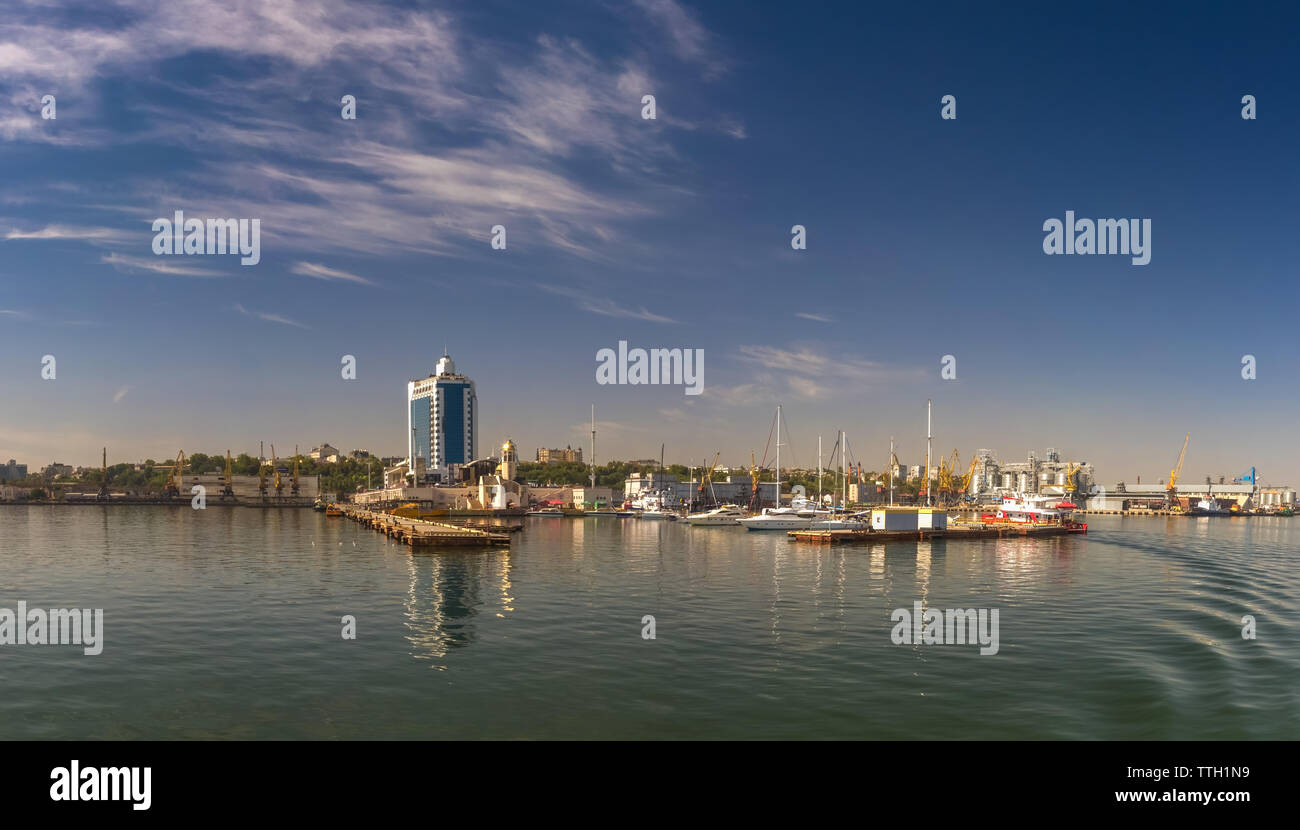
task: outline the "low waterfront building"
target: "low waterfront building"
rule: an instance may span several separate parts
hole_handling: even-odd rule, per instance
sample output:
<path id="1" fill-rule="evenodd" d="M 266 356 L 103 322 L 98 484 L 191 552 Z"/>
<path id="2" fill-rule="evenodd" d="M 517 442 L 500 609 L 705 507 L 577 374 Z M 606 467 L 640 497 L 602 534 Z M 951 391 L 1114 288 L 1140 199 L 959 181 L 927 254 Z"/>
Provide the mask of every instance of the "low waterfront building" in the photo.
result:
<path id="1" fill-rule="evenodd" d="M 591 486 L 573 487 L 573 502 L 576 507 L 594 508 L 608 506 L 613 504 L 614 498 L 613 488 L 602 486 L 592 487 Z"/>

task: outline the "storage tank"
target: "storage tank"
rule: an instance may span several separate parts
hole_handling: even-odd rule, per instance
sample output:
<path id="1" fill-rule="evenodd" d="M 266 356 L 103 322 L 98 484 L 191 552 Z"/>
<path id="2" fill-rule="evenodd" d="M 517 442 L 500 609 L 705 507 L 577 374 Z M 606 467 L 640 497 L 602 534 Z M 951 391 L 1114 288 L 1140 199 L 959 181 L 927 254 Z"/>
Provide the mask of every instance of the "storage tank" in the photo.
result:
<path id="1" fill-rule="evenodd" d="M 1056 482 L 1055 482 L 1057 486 L 1066 486 L 1066 473 L 1057 473 L 1056 476 Z"/>
<path id="2" fill-rule="evenodd" d="M 982 489 L 983 475 L 982 473 L 976 473 L 972 476 L 971 483 L 971 489 L 970 491 L 972 495 L 980 493 Z"/>
<path id="3" fill-rule="evenodd" d="M 1020 473 L 1018 477 L 1018 487 L 1019 491 L 1024 492 L 1028 490 L 1029 476 L 1027 473 Z"/>
<path id="4" fill-rule="evenodd" d="M 1284 490 L 1282 494 L 1282 503 L 1289 506 L 1295 502 L 1295 490 Z"/>
<path id="5" fill-rule="evenodd" d="M 1002 489 L 1011 489 L 1013 485 L 1013 478 L 1012 474 L 1003 474 L 1002 479 Z"/>

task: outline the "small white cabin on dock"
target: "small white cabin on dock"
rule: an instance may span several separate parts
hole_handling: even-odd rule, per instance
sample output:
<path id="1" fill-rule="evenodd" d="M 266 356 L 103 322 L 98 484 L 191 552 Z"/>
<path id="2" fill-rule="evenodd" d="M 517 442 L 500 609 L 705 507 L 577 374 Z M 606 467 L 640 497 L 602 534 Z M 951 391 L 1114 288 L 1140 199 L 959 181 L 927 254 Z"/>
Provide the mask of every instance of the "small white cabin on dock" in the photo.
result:
<path id="1" fill-rule="evenodd" d="M 945 530 L 947 526 L 947 510 L 942 508 L 920 507 L 882 507 L 871 510 L 871 526 L 873 530 L 888 531 L 933 530 Z"/>

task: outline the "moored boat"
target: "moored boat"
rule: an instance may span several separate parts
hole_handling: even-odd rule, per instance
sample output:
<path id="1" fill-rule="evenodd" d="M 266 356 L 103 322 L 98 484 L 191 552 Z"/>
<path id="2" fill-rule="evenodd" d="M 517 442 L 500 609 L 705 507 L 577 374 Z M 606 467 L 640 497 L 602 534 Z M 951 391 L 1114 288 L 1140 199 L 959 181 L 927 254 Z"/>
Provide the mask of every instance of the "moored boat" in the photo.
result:
<path id="1" fill-rule="evenodd" d="M 735 505 L 724 505 L 708 510 L 690 514 L 685 517 L 685 521 L 692 526 L 735 526 L 739 519 L 746 517 L 746 511 Z"/>

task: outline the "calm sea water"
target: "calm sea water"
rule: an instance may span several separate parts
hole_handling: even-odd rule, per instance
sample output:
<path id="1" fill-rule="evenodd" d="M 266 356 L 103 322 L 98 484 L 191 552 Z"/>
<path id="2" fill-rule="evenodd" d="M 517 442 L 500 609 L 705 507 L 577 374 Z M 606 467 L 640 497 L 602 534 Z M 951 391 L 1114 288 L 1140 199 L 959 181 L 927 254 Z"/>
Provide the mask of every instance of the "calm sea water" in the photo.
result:
<path id="1" fill-rule="evenodd" d="M 0 607 L 103 608 L 106 646 L 98 657 L 71 646 L 0 646 L 0 739 L 673 738 L 1300 739 L 1300 519 L 1091 518 L 1088 536 L 1025 541 L 943 541 L 832 548 L 795 545 L 783 535 L 618 519 L 531 519 L 507 551 L 413 552 L 349 521 L 301 510 L 0 507 Z M 999 608 L 1000 653 L 981 657 L 977 645 L 894 645 L 890 613 L 919 599 L 929 608 Z M 357 617 L 357 640 L 341 639 L 341 616 Z M 1242 616 L 1257 619 L 1257 640 L 1242 639 Z M 656 617 L 656 640 L 642 639 L 642 616 Z"/>

